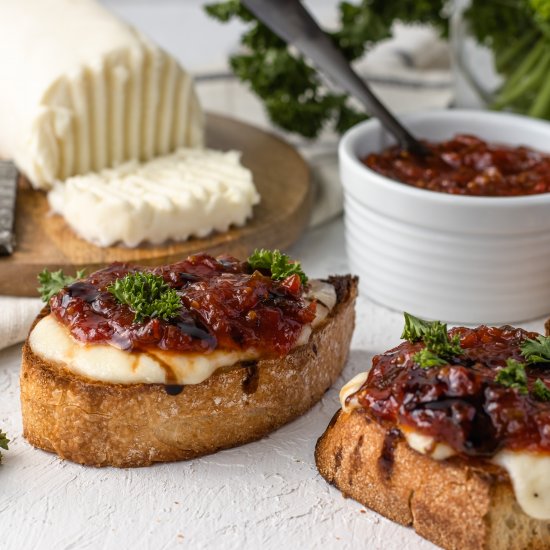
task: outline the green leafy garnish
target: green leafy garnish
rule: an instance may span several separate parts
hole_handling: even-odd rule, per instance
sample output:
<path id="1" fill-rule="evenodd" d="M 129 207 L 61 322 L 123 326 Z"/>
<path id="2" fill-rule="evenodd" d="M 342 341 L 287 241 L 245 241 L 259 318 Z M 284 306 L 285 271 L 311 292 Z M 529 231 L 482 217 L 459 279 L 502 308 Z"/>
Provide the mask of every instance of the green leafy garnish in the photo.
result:
<path id="1" fill-rule="evenodd" d="M 424 335 L 428 332 L 435 323 L 440 323 L 437 321 L 431 322 L 420 319 L 406 312 L 404 312 L 405 323 L 401 338 L 413 343 L 423 339 Z"/>
<path id="2" fill-rule="evenodd" d="M 253 93 L 260 97 L 269 117 L 274 124 L 288 131 L 297 133 L 308 138 L 315 138 L 326 128 L 341 133 L 367 116 L 350 102 L 346 94 L 336 92 L 327 86 L 322 78 L 309 62 L 257 20 L 239 0 L 229 0 L 206 5 L 206 13 L 222 22 L 237 19 L 246 26 L 238 53 L 230 58 L 231 69 L 237 77 L 248 84 Z M 440 15 L 446 0 L 401 0 L 395 3 L 384 0 L 363 0 L 356 2 L 342 1 L 338 7 L 338 28 L 329 34 L 348 61 L 359 59 L 377 43 L 392 36 L 392 28 L 396 21 L 419 23 L 433 23 L 445 32 L 448 23 Z"/>
<path id="3" fill-rule="evenodd" d="M 413 361 L 418 364 L 421 368 L 428 369 L 435 367 L 443 366 L 447 364 L 447 361 L 425 348 L 417 352 L 413 357 Z"/>
<path id="4" fill-rule="evenodd" d="M 322 78 L 296 50 L 290 48 L 264 25 L 238 0 L 227 0 L 205 6 L 208 14 L 222 22 L 237 20 L 245 27 L 238 52 L 229 58 L 233 73 L 242 81 L 263 101 L 266 112 L 273 123 L 283 129 L 310 138 L 318 137 L 327 127 L 340 133 L 367 116 L 350 102 L 346 94 L 338 93 L 326 86 Z M 546 85 L 550 58 L 550 2 L 546 0 L 470 0 L 461 15 L 469 32 L 478 43 L 490 49 L 494 55 L 494 66 L 502 81 L 493 96 L 483 89 L 476 90 L 482 99 L 494 108 L 511 110 L 550 120 L 550 86 Z M 380 42 L 392 37 L 396 22 L 413 25 L 429 24 L 436 28 L 443 37 L 447 36 L 451 15 L 457 11 L 452 0 L 356 0 L 339 2 L 335 30 L 329 34 L 346 59 L 351 62 L 361 58 Z"/>
<path id="5" fill-rule="evenodd" d="M 3 450 L 8 450 L 8 444 L 10 441 L 2 430 L 0 430 L 0 448 L 5 449 Z M 0 452 L 0 463 L 2 460 L 2 455 Z"/>
<path id="6" fill-rule="evenodd" d="M 147 317 L 154 317 L 168 321 L 177 315 L 181 307 L 181 300 L 176 291 L 168 285 L 160 275 L 138 271 L 134 273 L 129 273 L 108 286 L 107 290 L 122 304 L 126 304 L 135 314 L 134 323 L 140 323 Z"/>
<path id="7" fill-rule="evenodd" d="M 450 359 L 462 354 L 462 349 L 460 343 L 460 338 L 457 334 L 450 338 L 447 332 L 447 327 L 445 323 L 442 330 L 438 328 L 436 330 L 428 332 L 424 337 L 423 341 L 426 345 L 427 349 L 440 356 L 447 359 Z"/>
<path id="8" fill-rule="evenodd" d="M 147 318 L 159 318 L 165 320 L 169 320 L 177 315 L 181 307 L 181 300 L 175 289 L 169 287 L 162 277 L 151 273 L 134 272 L 114 281 L 107 289 L 120 303 L 128 305 L 135 314 L 134 322 L 138 323 Z"/>
<path id="9" fill-rule="evenodd" d="M 506 362 L 507 366 L 501 369 L 497 374 L 495 378 L 496 382 L 504 386 L 517 389 L 520 394 L 528 394 L 527 379 L 527 375 L 525 369 L 525 365 L 510 357 Z"/>
<path id="10" fill-rule="evenodd" d="M 303 271 L 299 262 L 292 261 L 290 257 L 282 253 L 278 250 L 256 249 L 247 260 L 252 269 L 265 269 L 270 271 L 272 279 L 277 280 L 284 279 L 290 275 L 297 274 L 303 284 L 307 283 L 308 278 Z"/>
<path id="11" fill-rule="evenodd" d="M 47 303 L 51 297 L 61 291 L 66 286 L 83 277 L 86 270 L 77 271 L 76 276 L 65 275 L 62 270 L 51 272 L 45 269 L 38 275 L 38 280 L 41 286 L 37 289 L 40 294 L 43 301 Z"/>
<path id="12" fill-rule="evenodd" d="M 539 378 L 535 382 L 533 388 L 532 393 L 535 398 L 540 401 L 550 401 L 550 390 L 546 384 Z"/>
<path id="13" fill-rule="evenodd" d="M 447 364 L 450 359 L 462 354 L 462 349 L 460 345 L 460 339 L 458 335 L 449 338 L 446 324 L 439 321 L 430 322 L 413 316 L 405 312 L 405 325 L 401 338 L 405 339 L 411 342 L 421 341 L 426 345 L 425 349 L 417 353 L 413 358 L 422 368 L 430 368 Z"/>
<path id="14" fill-rule="evenodd" d="M 527 339 L 522 343 L 520 347 L 522 355 L 525 357 L 528 363 L 550 363 L 550 337 L 540 335 L 535 339 Z"/>

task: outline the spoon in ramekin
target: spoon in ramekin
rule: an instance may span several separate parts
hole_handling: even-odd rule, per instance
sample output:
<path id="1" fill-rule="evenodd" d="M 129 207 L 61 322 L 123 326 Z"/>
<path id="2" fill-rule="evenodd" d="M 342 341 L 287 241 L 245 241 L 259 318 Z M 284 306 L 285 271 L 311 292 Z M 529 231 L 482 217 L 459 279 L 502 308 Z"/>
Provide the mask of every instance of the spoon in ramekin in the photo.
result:
<path id="1" fill-rule="evenodd" d="M 324 32 L 299 0 L 242 0 L 243 4 L 272 31 L 307 57 L 328 77 L 363 104 L 368 113 L 376 117 L 381 123 L 397 140 L 402 147 L 414 154 L 424 156 L 432 154 L 428 147 L 415 138 L 393 115 L 352 68 L 342 53 L 335 45 L 330 37 Z"/>

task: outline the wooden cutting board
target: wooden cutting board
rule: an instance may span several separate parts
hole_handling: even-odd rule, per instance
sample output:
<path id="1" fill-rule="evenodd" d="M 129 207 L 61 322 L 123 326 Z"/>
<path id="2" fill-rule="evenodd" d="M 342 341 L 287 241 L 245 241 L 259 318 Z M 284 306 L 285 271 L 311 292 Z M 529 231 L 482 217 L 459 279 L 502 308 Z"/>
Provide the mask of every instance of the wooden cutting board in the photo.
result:
<path id="1" fill-rule="evenodd" d="M 284 249 L 296 240 L 306 226 L 311 212 L 312 192 L 308 165 L 292 146 L 270 133 L 224 116 L 208 114 L 206 127 L 207 145 L 212 148 L 223 150 L 235 149 L 243 152 L 242 161 L 253 173 L 256 186 L 261 196 L 261 203 L 254 208 L 253 218 L 242 228 L 234 228 L 225 233 L 217 233 L 205 238 L 196 238 L 180 243 L 169 243 L 161 246 L 145 245 L 135 248 L 116 246 L 104 248 L 97 247 L 78 237 L 58 215 L 50 215 L 45 193 L 33 190 L 22 181 L 17 200 L 15 229 L 16 235 L 16 251 L 12 256 L 0 258 L 0 295 L 36 296 L 37 274 L 46 267 L 51 270 L 62 268 L 68 274 L 84 268 L 91 272 L 113 261 L 134 262 L 145 265 L 158 265 L 172 262 L 199 251 L 207 251 L 215 255 L 226 252 L 239 257 L 245 257 L 256 247 Z"/>

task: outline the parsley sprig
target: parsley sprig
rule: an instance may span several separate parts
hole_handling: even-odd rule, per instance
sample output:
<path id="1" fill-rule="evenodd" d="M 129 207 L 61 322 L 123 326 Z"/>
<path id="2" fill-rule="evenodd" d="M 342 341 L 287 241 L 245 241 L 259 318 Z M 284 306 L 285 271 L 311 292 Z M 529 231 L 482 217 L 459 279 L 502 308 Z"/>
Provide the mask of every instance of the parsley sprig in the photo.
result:
<path id="1" fill-rule="evenodd" d="M 245 29 L 238 52 L 229 58 L 233 73 L 242 81 L 263 101 L 266 112 L 273 123 L 286 130 L 311 138 L 318 137 L 324 129 L 331 128 L 340 133 L 366 116 L 348 101 L 346 94 L 335 92 L 326 86 L 323 80 L 305 59 L 256 19 L 239 0 L 224 0 L 207 5 L 206 10 L 209 15 L 222 22 L 238 20 Z M 548 51 L 550 31 L 550 2 L 546 0 L 471 0 L 462 15 L 475 40 L 494 52 L 495 67 L 503 83 L 497 90 L 493 108 L 510 110 L 550 119 L 550 88 L 546 86 L 549 58 Z M 329 35 L 349 62 L 359 59 L 381 41 L 392 37 L 396 21 L 406 24 L 431 24 L 445 37 L 448 32 L 450 17 L 456 11 L 451 0 L 348 0 L 339 2 L 335 30 Z"/>
<path id="2" fill-rule="evenodd" d="M 222 22 L 238 20 L 246 27 L 241 42 L 242 47 L 229 60 L 233 72 L 239 79 L 248 84 L 253 93 L 260 97 L 272 122 L 281 128 L 314 139 L 325 129 L 331 128 L 340 134 L 367 116 L 350 102 L 346 94 L 336 92 L 328 87 L 322 78 L 306 59 L 285 43 L 254 17 L 239 0 L 226 0 L 209 4 L 205 8 L 209 15 Z M 358 59 L 377 43 L 392 36 L 392 28 L 397 20 L 404 22 L 419 23 L 432 22 L 445 32 L 448 23 L 439 16 L 445 0 L 401 0 L 395 3 L 384 0 L 362 0 L 357 2 L 343 1 L 338 4 L 338 29 L 329 34 L 349 62 Z"/>
<path id="3" fill-rule="evenodd" d="M 447 364 L 448 362 L 426 348 L 425 348 L 420 351 L 416 353 L 413 357 L 414 362 L 418 364 L 421 368 L 428 369 L 443 366 Z"/>
<path id="4" fill-rule="evenodd" d="M 502 368 L 497 374 L 495 378 L 496 382 L 506 387 L 517 389 L 520 394 L 525 395 L 529 394 L 527 373 L 525 364 L 511 358 L 506 361 L 506 367 Z M 550 390 L 541 378 L 537 378 L 531 391 L 531 396 L 540 401 L 550 401 Z"/>
<path id="5" fill-rule="evenodd" d="M 303 271 L 299 262 L 292 261 L 289 256 L 282 253 L 278 250 L 256 249 L 248 258 L 248 264 L 254 269 L 265 269 L 270 271 L 272 279 L 277 280 L 284 279 L 290 275 L 297 274 L 303 284 L 307 283 L 308 278 Z"/>
<path id="6" fill-rule="evenodd" d="M 0 430 L 0 447 L 1 449 L 8 450 L 8 444 L 10 441 L 2 430 Z M 2 455 L 0 452 L 0 464 L 2 460 Z"/>
<path id="7" fill-rule="evenodd" d="M 506 387 L 517 389 L 521 394 L 528 394 L 527 377 L 525 365 L 510 357 L 506 362 L 506 367 L 502 368 L 497 374 L 495 378 L 496 382 Z"/>
<path id="8" fill-rule="evenodd" d="M 460 340 L 458 334 L 449 339 L 446 324 L 436 321 L 430 322 L 413 316 L 405 312 L 405 323 L 401 338 L 413 343 L 422 341 L 426 346 L 412 357 L 413 361 L 422 368 L 427 369 L 444 366 L 454 357 L 461 355 L 463 351 L 460 345 Z M 521 353 L 527 359 L 525 364 L 513 358 L 507 359 L 506 366 L 500 369 L 495 377 L 495 381 L 503 386 L 517 390 L 520 394 L 525 395 L 531 394 L 534 399 L 545 402 L 550 401 L 550 389 L 542 379 L 538 378 L 529 393 L 528 379 L 526 368 L 531 364 L 550 363 L 550 337 L 539 336 L 535 339 L 527 339 L 520 345 Z"/>
<path id="9" fill-rule="evenodd" d="M 134 272 L 114 281 L 107 289 L 120 303 L 128 305 L 135 314 L 134 323 L 140 323 L 146 318 L 159 318 L 165 320 L 169 320 L 177 315 L 181 307 L 181 300 L 175 289 L 169 287 L 162 277 L 151 273 Z"/>
<path id="10" fill-rule="evenodd" d="M 77 271 L 76 276 L 65 275 L 61 269 L 57 271 L 51 272 L 45 268 L 38 276 L 38 280 L 40 285 L 37 289 L 41 296 L 42 301 L 49 302 L 50 298 L 62 290 L 66 286 L 83 277 L 85 273 L 85 270 Z"/>
<path id="11" fill-rule="evenodd" d="M 460 337 L 456 335 L 450 338 L 448 334 L 447 325 L 438 321 L 427 321 L 416 317 L 406 312 L 404 312 L 405 324 L 401 338 L 405 339 L 411 342 L 416 342 L 421 341 L 425 344 L 425 348 L 414 355 L 413 360 L 422 368 L 431 368 L 447 364 L 452 358 L 462 354 L 462 349 L 460 345 Z"/>
<path id="12" fill-rule="evenodd" d="M 441 323 L 438 321 L 430 322 L 416 317 L 404 311 L 405 324 L 401 336 L 401 338 L 413 343 L 422 340 L 425 334 L 435 325 Z"/>
<path id="13" fill-rule="evenodd" d="M 522 355 L 525 357 L 528 363 L 550 363 L 550 338 L 540 335 L 535 339 L 526 339 L 520 346 Z"/>
<path id="14" fill-rule="evenodd" d="M 540 401 L 550 401 L 550 390 L 546 384 L 539 378 L 535 382 L 532 391 L 533 396 Z"/>

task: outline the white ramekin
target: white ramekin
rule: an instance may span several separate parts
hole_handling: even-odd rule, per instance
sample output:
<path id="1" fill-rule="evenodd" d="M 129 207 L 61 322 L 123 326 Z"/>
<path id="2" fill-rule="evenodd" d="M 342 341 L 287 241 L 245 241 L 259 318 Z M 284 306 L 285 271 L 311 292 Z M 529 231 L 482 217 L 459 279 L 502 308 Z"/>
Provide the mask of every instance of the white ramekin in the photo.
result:
<path id="1" fill-rule="evenodd" d="M 550 312 L 550 193 L 519 197 L 479 197 L 457 196 L 423 190 L 391 180 L 368 169 L 359 159 L 366 154 L 381 150 L 394 143 L 376 120 L 369 120 L 354 127 L 343 136 L 339 148 L 340 174 L 344 189 L 347 251 L 352 272 L 359 275 L 363 292 L 375 301 L 394 309 L 433 319 L 464 323 L 499 323 L 519 321 L 540 317 Z M 469 133 L 491 142 L 527 146 L 550 152 L 550 124 L 522 116 L 484 111 L 446 110 L 410 114 L 401 118 L 415 135 L 435 141 L 447 139 L 458 133 Z"/>

